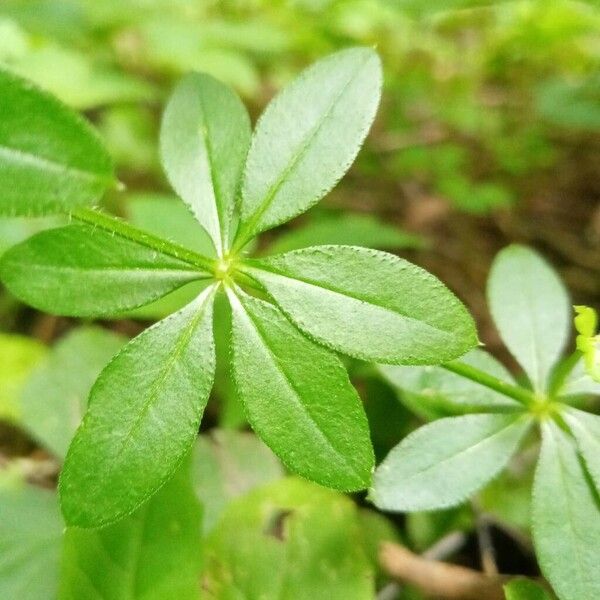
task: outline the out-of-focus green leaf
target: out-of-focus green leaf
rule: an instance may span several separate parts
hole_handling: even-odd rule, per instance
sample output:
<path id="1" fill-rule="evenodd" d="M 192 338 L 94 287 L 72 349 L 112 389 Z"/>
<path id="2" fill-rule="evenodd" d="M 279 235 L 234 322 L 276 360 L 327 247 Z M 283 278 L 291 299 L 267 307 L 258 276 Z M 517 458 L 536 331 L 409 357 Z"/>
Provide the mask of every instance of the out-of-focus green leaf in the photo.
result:
<path id="1" fill-rule="evenodd" d="M 290 478 L 258 490 L 233 503 L 227 510 L 207 542 L 203 588 L 208 599 L 236 598 L 311 598 L 315 600 L 372 600 L 374 594 L 373 571 L 362 547 L 360 527 L 355 506 L 348 498 L 305 481 Z"/>
<path id="2" fill-rule="evenodd" d="M 94 527 L 113 522 L 134 510 L 167 480 L 194 442 L 205 405 L 213 383 L 215 358 L 212 330 L 212 307 L 214 290 L 209 288 L 191 304 L 148 329 L 125 346 L 103 371 L 91 391 L 88 409 L 69 449 L 60 479 L 61 507 L 68 524 L 73 526 Z"/>
<path id="3" fill-rule="evenodd" d="M 64 458 L 71 440 L 82 419 L 87 406 L 88 395 L 93 384 L 101 371 L 115 354 L 119 351 L 126 341 L 124 337 L 103 329 L 92 327 L 85 327 L 71 332 L 57 344 L 33 370 L 28 378 L 21 395 L 21 424 L 44 446 L 60 459 Z"/>
<path id="4" fill-rule="evenodd" d="M 524 369 L 536 391 L 546 392 L 550 371 L 560 357 L 569 338 L 571 308 L 567 291 L 558 276 L 548 263 L 532 250 L 521 245 L 511 245 L 499 253 L 495 259 L 489 276 L 487 292 L 489 305 L 494 321 L 505 344 Z"/>
<path id="5" fill-rule="evenodd" d="M 32 370 L 43 358 L 46 352 L 45 346 L 33 339 L 21 335 L 0 334 L 0 419 L 20 421 L 22 410 L 20 396 L 24 385 Z"/>
<path id="6" fill-rule="evenodd" d="M 22 242 L 33 235 L 41 231 L 64 224 L 64 220 L 59 217 L 51 216 L 49 217 L 27 218 L 20 217 L 10 218 L 0 218 L 0 255 L 12 246 Z"/>
<path id="7" fill-rule="evenodd" d="M 600 335 L 597 331 L 598 325 L 598 319 L 596 311 L 590 307 L 584 306 L 575 306 L 576 315 L 574 322 L 578 334 L 576 340 L 577 349 L 583 354 L 583 359 L 587 373 L 593 380 L 600 383 Z"/>
<path id="8" fill-rule="evenodd" d="M 344 213 L 346 214 L 314 216 L 305 224 L 279 235 L 274 242 L 268 249 L 269 254 L 276 254 L 316 245 L 329 244 L 359 246 L 382 249 L 389 248 L 418 248 L 424 246 L 424 239 L 419 235 L 406 232 L 398 227 L 386 223 L 373 215 Z"/>
<path id="9" fill-rule="evenodd" d="M 212 430 L 210 434 L 200 436 L 194 452 L 193 475 L 195 491 L 203 506 L 203 528 L 206 533 L 213 529 L 221 514 L 232 500 L 248 492 L 256 487 L 282 478 L 284 473 L 281 464 L 273 453 L 253 433 L 223 430 Z"/>
<path id="10" fill-rule="evenodd" d="M 506 600 L 552 600 L 552 596 L 540 585 L 531 580 L 519 578 L 508 582 L 504 587 Z"/>
<path id="11" fill-rule="evenodd" d="M 111 162 L 97 135 L 89 124 L 53 97 L 13 74 L 0 70 L 0 174 L 0 214 L 7 216 L 30 216 L 66 212 L 78 206 L 93 204 L 114 182 Z"/>
<path id="12" fill-rule="evenodd" d="M 475 382 L 438 367 L 433 366 L 423 367 L 379 365 L 378 369 L 385 379 L 398 390 L 400 399 L 412 410 L 420 416 L 431 419 L 471 412 L 496 411 L 518 409 L 523 406 L 511 399 Z M 479 349 L 474 349 L 462 357 L 460 361 L 480 369 L 506 382 L 515 383 L 506 368 L 488 353 Z"/>
<path id="13" fill-rule="evenodd" d="M 248 261 L 249 267 L 242 267 L 252 277 L 258 280 L 292 322 L 310 337 L 339 352 L 364 360 L 393 364 L 436 364 L 457 358 L 475 346 L 477 338 L 473 320 L 461 302 L 436 278 L 422 269 L 394 255 L 369 249 L 349 246 L 317 246 L 255 261 Z"/>
<path id="14" fill-rule="evenodd" d="M 531 419 L 524 416 L 483 414 L 442 419 L 421 427 L 403 440 L 378 467 L 374 475 L 370 496 L 375 505 L 384 510 L 399 511 L 427 510 L 457 506 L 493 478 L 509 461 L 531 424 Z"/>
<path id="15" fill-rule="evenodd" d="M 458 507 L 442 510 L 409 512 L 406 516 L 406 531 L 412 545 L 420 552 L 424 552 L 434 545 L 443 538 L 453 533 L 458 532 L 468 533 L 474 528 L 474 518 L 471 506 L 467 504 Z"/>
<path id="16" fill-rule="evenodd" d="M 297 331 L 276 307 L 240 291 L 237 297 L 233 292 L 229 295 L 233 316 L 232 337 L 233 373 L 238 391 L 246 409 L 248 419 L 254 430 L 291 470 L 324 485 L 346 491 L 364 489 L 368 484 L 374 460 L 369 434 L 368 424 L 360 398 L 350 382 L 344 366 L 334 354 L 317 345 Z"/>
<path id="17" fill-rule="evenodd" d="M 64 526 L 60 513 L 57 498 L 54 492 L 31 486 L 19 480 L 10 480 L 0 473 L 0 597 L 4 599 L 45 600 L 56 597 L 62 534 Z"/>
<path id="18" fill-rule="evenodd" d="M 554 423 L 546 421 L 543 425 L 543 437 L 541 453 L 534 481 L 532 518 L 533 534 L 538 561 L 543 572 L 561 600 L 593 600 L 600 597 L 600 572 L 597 568 L 598 549 L 600 545 L 600 506 L 597 495 L 577 454 L 574 442 Z"/>
<path id="19" fill-rule="evenodd" d="M 201 510 L 190 482 L 190 462 L 186 459 L 174 476 L 143 506 L 117 523 L 100 529 L 90 530 L 68 527 L 64 539 L 59 600 L 120 600 L 128 598 L 139 600 L 197 600 L 200 594 L 199 583 L 201 540 L 200 526 Z"/>

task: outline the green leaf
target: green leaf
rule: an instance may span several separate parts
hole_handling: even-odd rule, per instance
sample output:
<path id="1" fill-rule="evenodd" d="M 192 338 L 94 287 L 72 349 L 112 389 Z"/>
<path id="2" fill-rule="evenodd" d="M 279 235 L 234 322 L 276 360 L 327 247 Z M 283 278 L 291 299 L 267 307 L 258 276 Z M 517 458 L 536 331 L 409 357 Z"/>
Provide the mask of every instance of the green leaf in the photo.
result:
<path id="1" fill-rule="evenodd" d="M 598 321 L 598 317 L 595 310 L 586 306 L 575 306 L 576 316 L 574 320 L 575 327 L 578 333 L 576 340 L 577 349 L 582 353 L 586 370 L 591 378 L 596 382 L 600 382 L 600 335 L 597 334 Z"/>
<path id="2" fill-rule="evenodd" d="M 21 482 L 0 481 L 0 597 L 4 599 L 45 600 L 55 597 L 58 584 L 59 562 L 63 525 L 55 493 L 50 491 L 28 485 Z"/>
<path id="3" fill-rule="evenodd" d="M 399 397 L 412 410 L 421 416 L 429 419 L 462 414 L 469 412 L 499 411 L 523 408 L 521 404 L 489 388 L 440 367 L 430 366 L 426 367 L 379 365 L 378 369 L 385 379 L 400 392 Z M 487 352 L 475 348 L 461 358 L 461 362 L 477 368 L 506 382 L 514 384 L 514 380 L 506 368 Z"/>
<path id="4" fill-rule="evenodd" d="M 600 381 L 596 381 L 590 376 L 586 367 L 583 357 L 575 366 L 569 374 L 564 383 L 558 391 L 559 397 L 566 397 L 586 395 L 593 395 L 600 396 Z"/>
<path id="5" fill-rule="evenodd" d="M 283 477 L 283 468 L 273 453 L 253 433 L 224 430 L 212 430 L 210 434 L 200 436 L 194 452 L 194 465 L 193 474 L 195 491 L 203 506 L 203 528 L 206 533 L 213 529 L 221 514 L 232 500 L 263 484 L 270 483 Z"/>
<path id="6" fill-rule="evenodd" d="M 87 225 L 71 225 L 42 232 L 6 252 L 0 259 L 0 275 L 4 284 L 17 297 L 38 309 L 51 313 L 73 316 L 109 316 L 151 302 L 189 282 L 206 276 L 185 262 L 157 252 L 140 244 Z"/>
<path id="7" fill-rule="evenodd" d="M 199 583 L 201 540 L 201 510 L 190 483 L 190 462 L 186 459 L 172 479 L 138 510 L 117 523 L 100 529 L 90 530 L 70 528 L 65 532 L 59 600 L 119 600 L 127 598 L 149 600 L 175 599 L 180 600 L 197 600 L 200 594 Z"/>
<path id="8" fill-rule="evenodd" d="M 24 80 L 0 69 L 0 95 L 2 102 L 0 109 L 0 214 L 7 216 L 26 215 L 30 216 L 69 211 L 77 206 L 93 204 L 114 181 L 111 162 L 97 135 L 87 122 L 51 96 Z"/>
<path id="9" fill-rule="evenodd" d="M 70 442 L 84 414 L 90 389 L 103 368 L 121 348 L 127 340 L 122 336 L 96 327 L 84 327 L 72 331 L 59 341 L 43 361 L 38 364 L 30 374 L 21 394 L 21 425 L 26 429 L 45 447 L 61 460 L 65 456 Z"/>
<path id="10" fill-rule="evenodd" d="M 240 178 L 251 135 L 250 122 L 246 109 L 233 91 L 209 75 L 194 73 L 184 78 L 176 88 L 166 108 L 161 126 L 160 147 L 163 166 L 173 187 L 190 208 L 195 216 L 212 238 L 219 255 L 228 247 L 229 228 Z"/>
<path id="11" fill-rule="evenodd" d="M 206 567 L 203 577 L 203 589 L 208 600 L 259 598 L 274 600 L 309 598 L 316 600 L 371 600 L 374 596 L 373 571 L 363 549 L 356 507 L 352 501 L 342 495 L 298 479 L 289 478 L 256 491 L 242 498 L 231 505 L 208 540 L 206 551 Z"/>
<path id="12" fill-rule="evenodd" d="M 571 307 L 567 291 L 555 272 L 537 253 L 523 246 L 511 245 L 498 254 L 492 266 L 488 282 L 488 301 L 494 321 L 505 344 L 524 369 L 536 391 L 542 392 L 546 390 L 550 371 L 560 357 L 569 338 Z"/>
<path id="13" fill-rule="evenodd" d="M 542 586 L 530 580 L 523 578 L 518 578 L 513 580 L 512 580 L 504 586 L 506 600 L 552 600 L 552 598 Z"/>
<path id="14" fill-rule="evenodd" d="M 394 448 L 375 472 L 371 497 L 376 506 L 385 510 L 404 511 L 427 510 L 446 508 L 460 504 L 494 477 L 507 463 L 530 427 L 531 419 L 521 416 L 493 414 L 481 414 L 442 419 L 424 426 L 412 433 Z"/>
<path id="15" fill-rule="evenodd" d="M 238 248 L 259 233 L 291 219 L 314 205 L 333 187 L 349 168 L 357 154 L 372 122 L 379 102 L 382 76 L 379 58 L 373 50 L 366 48 L 351 48 L 331 55 L 317 62 L 306 70 L 271 102 L 259 120 L 252 141 L 245 168 L 240 205 L 241 226 L 236 239 Z"/>
<path id="16" fill-rule="evenodd" d="M 600 416 L 585 412 L 569 407 L 562 414 L 570 429 L 576 441 L 579 451 L 585 462 L 587 469 L 595 484 L 600 495 Z"/>
<path id="17" fill-rule="evenodd" d="M 233 356 L 233 374 L 250 423 L 255 431 L 291 470 L 318 483 L 346 491 L 364 489 L 368 484 L 374 459 L 370 441 L 368 423 L 359 397 L 349 380 L 345 368 L 336 356 L 311 342 L 296 330 L 276 307 L 240 292 L 239 297 L 231 291 L 229 296 L 233 314 L 232 336 Z"/>
<path id="18" fill-rule="evenodd" d="M 533 536 L 538 559 L 541 569 L 561 600 L 595 600 L 600 597 L 600 571 L 598 567 L 598 549 L 600 545 L 600 507 L 597 494 L 590 483 L 572 441 L 558 426 L 551 422 L 544 422 L 543 427 L 542 447 L 533 487 Z"/>
<path id="19" fill-rule="evenodd" d="M 0 334 L 0 419 L 20 422 L 22 410 L 20 396 L 24 385 L 32 370 L 42 359 L 46 351 L 44 345 L 30 338 L 18 335 Z"/>
<path id="20" fill-rule="evenodd" d="M 309 336 L 339 352 L 365 360 L 397 364 L 436 364 L 458 358 L 478 343 L 474 322 L 464 306 L 440 281 L 422 269 L 393 255 L 363 248 L 344 246 L 320 246 L 292 252 L 257 261 L 248 261 L 246 271 L 264 287 L 294 324 Z"/>
<path id="21" fill-rule="evenodd" d="M 62 510 L 68 524 L 84 527 L 100 526 L 112 522 L 134 510 L 166 481 L 193 443 L 212 386 L 215 366 L 212 326 L 212 306 L 215 288 L 209 288 L 190 305 L 151 327 L 129 343 L 105 368 L 91 391 L 88 410 L 68 452 L 60 480 Z"/>
<path id="22" fill-rule="evenodd" d="M 419 248 L 424 246 L 424 240 L 421 236 L 407 232 L 376 217 L 367 213 L 361 214 L 342 213 L 335 215 L 321 215 L 312 217 L 308 223 L 281 234 L 268 249 L 270 254 L 281 253 L 307 247 L 325 244 L 349 245 L 382 249 L 387 248 Z"/>

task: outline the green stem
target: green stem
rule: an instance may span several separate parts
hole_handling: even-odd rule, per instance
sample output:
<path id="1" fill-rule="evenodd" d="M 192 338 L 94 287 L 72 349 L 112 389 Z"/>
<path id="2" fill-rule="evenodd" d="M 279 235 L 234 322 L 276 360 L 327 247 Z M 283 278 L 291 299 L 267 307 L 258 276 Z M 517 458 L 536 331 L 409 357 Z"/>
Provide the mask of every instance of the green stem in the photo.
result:
<path id="1" fill-rule="evenodd" d="M 77 208 L 71 212 L 71 217 L 77 220 L 99 228 L 123 238 L 137 243 L 167 255 L 171 256 L 189 264 L 212 276 L 215 270 L 216 260 L 204 256 L 177 244 L 164 239 L 139 229 L 123 220 L 91 208 Z"/>
<path id="2" fill-rule="evenodd" d="M 453 361 L 453 362 L 442 364 L 441 367 L 456 374 L 471 380 L 495 391 L 501 394 L 516 400 L 524 405 L 529 406 L 537 400 L 536 395 L 531 391 L 521 387 L 506 382 L 475 367 L 459 361 Z"/>

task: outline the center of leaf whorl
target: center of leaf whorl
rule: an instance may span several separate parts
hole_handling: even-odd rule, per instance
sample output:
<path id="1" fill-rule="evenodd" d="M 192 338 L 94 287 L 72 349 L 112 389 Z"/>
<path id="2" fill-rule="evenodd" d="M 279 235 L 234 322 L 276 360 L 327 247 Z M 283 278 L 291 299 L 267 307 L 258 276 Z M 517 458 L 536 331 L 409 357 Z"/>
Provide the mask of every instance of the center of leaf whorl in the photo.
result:
<path id="1" fill-rule="evenodd" d="M 222 257 L 216 261 L 214 269 L 214 276 L 216 280 L 222 281 L 229 277 L 231 273 L 232 269 L 233 260 L 229 257 Z"/>

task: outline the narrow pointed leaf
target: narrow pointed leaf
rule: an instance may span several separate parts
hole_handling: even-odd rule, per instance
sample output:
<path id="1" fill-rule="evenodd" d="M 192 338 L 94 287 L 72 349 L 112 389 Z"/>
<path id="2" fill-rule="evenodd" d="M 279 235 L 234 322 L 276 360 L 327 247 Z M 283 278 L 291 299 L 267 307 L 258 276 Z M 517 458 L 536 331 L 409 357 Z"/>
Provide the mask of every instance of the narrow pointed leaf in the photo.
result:
<path id="1" fill-rule="evenodd" d="M 201 508 L 194 494 L 190 479 L 190 462 L 186 459 L 172 479 L 145 504 L 133 513 L 117 523 L 100 529 L 88 530 L 68 527 L 64 539 L 59 600 L 119 600 L 123 599 L 158 600 L 172 599 L 183 600 L 197 600 L 200 594 L 199 583 L 201 540 Z"/>
<path id="2" fill-rule="evenodd" d="M 129 240 L 114 236 L 103 230 L 84 225 L 72 225 L 42 232 L 6 252 L 0 260 L 0 277 L 8 289 L 17 297 L 38 309 L 51 313 L 72 316 L 110 316 L 151 302 L 189 282 L 207 276 L 186 263 Z"/>
<path id="3" fill-rule="evenodd" d="M 465 353 L 477 344 L 476 330 L 472 319 L 464 306 L 439 280 L 419 267 L 388 253 L 350 246 L 318 246 L 251 262 L 248 273 L 262 284 L 287 316 L 304 332 L 321 343 L 341 352 L 361 359 L 391 364 L 434 364 L 451 360 Z"/>
<path id="4" fill-rule="evenodd" d="M 98 136 L 87 122 L 55 98 L 26 81 L 5 71 L 0 70 L 0 214 L 7 216 L 26 215 L 30 216 L 66 212 L 78 206 L 93 204 L 114 181 L 111 161 Z"/>
<path id="5" fill-rule="evenodd" d="M 489 276 L 487 292 L 489 305 L 494 321 L 505 344 L 523 368 L 536 391 L 544 391 L 547 385 L 549 373 L 562 354 L 569 337 L 571 324 L 571 307 L 567 291 L 554 270 L 535 252 L 523 246 L 512 245 L 500 252 L 494 262 Z"/>
<path id="6" fill-rule="evenodd" d="M 495 414 L 481 414 L 442 419 L 424 426 L 412 433 L 394 448 L 375 472 L 371 497 L 375 505 L 382 509 L 397 511 L 411 511 L 447 508 L 460 504 L 489 481 L 506 465 L 530 426 L 531 420 L 525 417 Z"/>
<path id="7" fill-rule="evenodd" d="M 584 459 L 587 468 L 596 486 L 597 491 L 600 495 L 600 416 L 581 411 L 570 407 L 563 415 L 575 439 L 580 452 Z"/>
<path id="8" fill-rule="evenodd" d="M 265 441 L 290 469 L 305 477 L 327 486 L 345 490 L 357 490 L 367 487 L 373 463 L 373 456 L 367 420 L 359 397 L 349 380 L 345 369 L 337 357 L 310 341 L 294 328 L 277 308 L 263 301 L 240 293 L 239 299 L 231 292 L 230 297 L 233 313 L 232 339 L 233 349 L 233 373 L 251 425 L 258 435 Z"/>
<path id="9" fill-rule="evenodd" d="M 598 553 L 600 546 L 600 506 L 597 495 L 578 455 L 573 441 L 554 423 L 546 422 L 543 426 L 542 448 L 534 482 L 532 519 L 533 523 L 533 535 L 538 561 L 543 573 L 561 600 L 595 600 L 600 597 L 600 571 L 598 567 Z"/>
<path id="10" fill-rule="evenodd" d="M 377 54 L 369 48 L 354 48 L 335 53 L 316 63 L 305 71 L 271 102 L 259 120 L 252 141 L 245 169 L 240 208 L 241 212 L 241 226 L 238 236 L 240 243 L 301 213 L 317 202 L 336 184 L 353 162 L 373 120 L 379 102 L 382 76 L 380 63 Z"/>
<path id="11" fill-rule="evenodd" d="M 68 452 L 60 481 L 61 502 L 63 513 L 68 524 L 86 527 L 98 526 L 112 522 L 134 510 L 166 481 L 193 443 L 212 386 L 215 364 L 212 328 L 212 308 L 214 289 L 209 287 L 191 304 L 145 331 L 126 346 L 105 368 L 91 391 L 88 410 Z"/>
<path id="12" fill-rule="evenodd" d="M 219 253 L 228 245 L 228 231 L 234 207 L 236 195 L 251 135 L 250 122 L 246 109 L 233 91 L 209 75 L 194 73 L 184 78 L 176 88 L 166 108 L 161 127 L 160 144 L 162 163 L 173 188 L 189 206 L 196 218 L 210 235 Z"/>
<path id="13" fill-rule="evenodd" d="M 593 380 L 588 371 L 584 360 L 580 359 L 568 376 L 560 390 L 558 390 L 558 395 L 562 397 L 590 395 L 600 396 L 600 382 Z"/>

